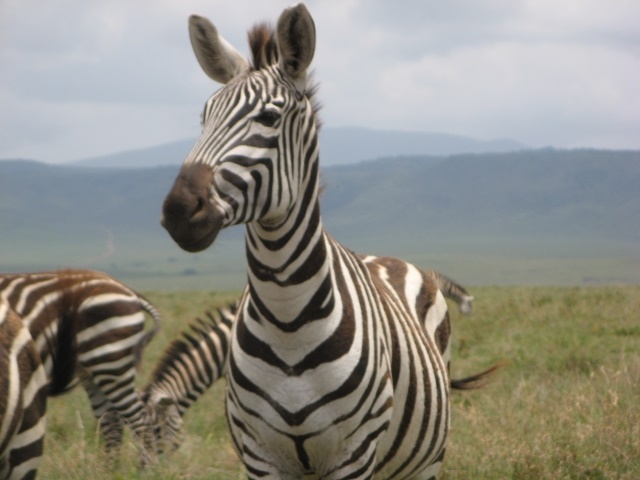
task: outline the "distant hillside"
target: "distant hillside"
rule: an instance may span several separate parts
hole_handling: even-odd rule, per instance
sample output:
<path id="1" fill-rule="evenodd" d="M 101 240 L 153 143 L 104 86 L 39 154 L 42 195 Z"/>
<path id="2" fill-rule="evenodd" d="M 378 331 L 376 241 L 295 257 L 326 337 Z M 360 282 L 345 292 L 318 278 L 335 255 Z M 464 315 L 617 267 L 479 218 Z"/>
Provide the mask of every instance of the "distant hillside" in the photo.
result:
<path id="1" fill-rule="evenodd" d="M 509 139 L 489 140 L 482 140 L 451 134 L 408 131 L 377 130 L 358 127 L 344 127 L 334 128 L 328 127 L 322 129 L 320 133 L 320 148 L 321 160 L 325 166 L 351 164 L 357 162 L 392 156 L 420 155 L 441 156 L 470 153 L 495 153 L 522 150 L 528 147 L 520 143 Z"/>
<path id="2" fill-rule="evenodd" d="M 393 236 L 400 232 L 421 233 L 432 236 L 434 231 L 442 232 L 446 238 L 457 235 L 468 237 L 475 235 L 520 238 L 573 238 L 640 241 L 640 223 L 631 219 L 640 219 L 640 152 L 609 152 L 592 150 L 562 151 L 550 149 L 500 154 L 460 155 L 445 157 L 394 157 L 348 166 L 330 168 L 324 173 L 327 192 L 323 205 L 325 213 L 335 228 L 352 236 L 374 237 Z"/>
<path id="3" fill-rule="evenodd" d="M 582 273 L 576 278 L 640 283 L 640 152 L 539 150 L 511 153 L 445 156 L 399 156 L 347 165 L 323 167 L 322 209 L 325 226 L 334 237 L 356 251 L 396 255 L 483 282 L 508 282 L 524 278 L 545 278 L 540 261 L 564 274 L 563 281 L 574 281 L 577 259 L 593 259 L 593 272 Z M 83 266 L 90 266 L 126 276 L 196 275 L 206 271 L 214 275 L 228 274 L 241 283 L 244 276 L 242 228 L 231 228 L 212 250 L 194 255 L 181 252 L 159 225 L 161 204 L 178 171 L 178 165 L 137 169 L 98 168 L 52 165 L 24 161 L 0 162 L 0 271 Z M 614 273 L 603 273 L 611 267 Z"/>
<path id="4" fill-rule="evenodd" d="M 447 155 L 469 153 L 506 152 L 527 148 L 522 144 L 509 140 L 493 140 L 487 141 L 449 134 L 420 132 L 378 130 L 356 127 L 327 127 L 320 130 L 321 160 L 325 166 L 349 164 L 392 155 Z M 127 151 L 75 161 L 74 165 L 119 168 L 137 168 L 164 165 L 180 165 L 195 143 L 196 139 L 192 138 L 141 149 Z"/>

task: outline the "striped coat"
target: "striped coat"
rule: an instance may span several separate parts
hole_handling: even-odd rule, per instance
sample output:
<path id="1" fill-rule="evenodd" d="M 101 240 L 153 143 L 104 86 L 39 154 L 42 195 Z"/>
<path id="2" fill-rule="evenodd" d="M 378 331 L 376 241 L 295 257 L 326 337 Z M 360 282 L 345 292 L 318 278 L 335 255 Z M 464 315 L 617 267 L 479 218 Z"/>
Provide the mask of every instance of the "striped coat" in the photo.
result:
<path id="1" fill-rule="evenodd" d="M 245 223 L 248 281 L 231 334 L 226 405 L 228 422 L 233 442 L 250 478 L 297 479 L 309 473 L 325 479 L 433 478 L 439 470 L 445 452 L 450 417 L 448 358 L 449 318 L 445 299 L 432 278 L 410 278 L 404 290 L 415 292 L 421 280 L 429 285 L 422 294 L 424 308 L 409 303 L 377 265 L 367 265 L 362 258 L 333 239 L 323 228 L 319 200 L 319 155 L 315 93 L 307 72 L 315 51 L 315 27 L 307 8 L 300 4 L 283 12 L 274 31 L 262 24 L 249 33 L 252 65 L 227 43 L 207 19 L 191 16 L 190 34 L 197 60 L 211 78 L 226 85 L 207 100 L 203 116 L 203 131 L 183 165 L 163 205 L 163 224 L 178 245 L 189 252 L 208 248 L 223 228 Z"/>
<path id="2" fill-rule="evenodd" d="M 182 419 L 186 412 L 218 379 L 226 375 L 231 329 L 237 309 L 237 302 L 225 308 L 217 308 L 216 315 L 206 312 L 206 319 L 197 319 L 177 338 L 166 348 L 152 375 L 152 379 L 145 388 L 143 396 L 148 408 L 156 418 L 151 423 L 156 426 L 156 441 L 161 453 L 168 444 L 170 450 L 177 449 L 180 443 L 183 425 Z M 455 301 L 462 312 L 468 315 L 473 300 L 464 287 L 439 272 L 432 270 L 421 270 L 410 264 L 394 258 L 368 256 L 363 258 L 373 275 L 387 277 L 409 310 L 413 309 L 416 319 L 425 319 L 429 307 L 427 303 L 434 281 L 445 297 Z M 448 356 L 450 350 L 447 324 L 429 329 L 443 357 Z M 469 388 L 469 380 L 452 380 L 454 388 Z M 416 276 L 421 278 L 422 284 L 413 289 L 406 288 Z M 472 385 L 479 386 L 484 377 L 474 377 Z"/>
<path id="3" fill-rule="evenodd" d="M 0 479 L 34 479 L 43 450 L 46 416 L 47 380 L 38 351 L 28 330 L 6 302 L 0 301 Z"/>
<path id="4" fill-rule="evenodd" d="M 123 424 L 129 425 L 137 435 L 143 435 L 147 422 L 146 410 L 135 388 L 136 367 L 141 357 L 142 350 L 159 328 L 160 315 L 148 301 L 121 283 L 105 274 L 89 270 L 62 270 L 50 272 L 9 274 L 0 275 L 0 296 L 20 315 L 35 341 L 42 359 L 49 385 L 49 395 L 61 395 L 81 382 L 90 399 L 94 415 L 99 419 L 101 430 L 105 433 L 107 450 L 116 449 L 121 441 Z M 154 319 L 154 328 L 144 331 L 145 311 Z"/>

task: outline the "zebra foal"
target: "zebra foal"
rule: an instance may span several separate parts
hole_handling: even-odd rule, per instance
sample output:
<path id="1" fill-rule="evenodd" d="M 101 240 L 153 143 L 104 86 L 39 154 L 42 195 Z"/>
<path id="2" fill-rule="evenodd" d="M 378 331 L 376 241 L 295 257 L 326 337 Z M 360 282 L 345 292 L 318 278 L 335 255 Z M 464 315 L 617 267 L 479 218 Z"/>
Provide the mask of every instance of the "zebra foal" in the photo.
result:
<path id="1" fill-rule="evenodd" d="M 193 15 L 189 21 L 190 40 L 203 71 L 225 86 L 211 96 L 204 108 L 202 134 L 192 149 L 164 203 L 162 223 L 179 246 L 188 251 L 200 251 L 211 245 L 222 228 L 245 223 L 248 282 L 233 326 L 230 345 L 226 410 L 232 440 L 250 478 L 294 479 L 310 473 L 326 479 L 407 478 L 434 478 L 442 464 L 448 432 L 450 411 L 448 365 L 441 349 L 449 340 L 449 318 L 445 299 L 433 279 L 428 279 L 420 318 L 407 305 L 390 280 L 365 264 L 361 257 L 340 245 L 323 229 L 319 203 L 319 160 L 315 91 L 307 73 L 315 50 L 315 27 L 307 8 L 301 4 L 283 12 L 274 31 L 262 24 L 249 32 L 252 65 L 222 38 L 208 20 Z M 414 289 L 417 278 L 410 280 L 407 288 Z"/>
<path id="2" fill-rule="evenodd" d="M 7 480 L 32 479 L 36 477 L 37 468 L 42 456 L 46 421 L 47 380 L 38 350 L 28 330 L 17 315 L 6 302 L 0 300 L 0 479 Z"/>
<path id="3" fill-rule="evenodd" d="M 104 436 L 106 451 L 111 452 L 118 448 L 121 442 L 124 425 L 128 425 L 138 437 L 148 439 L 149 435 L 146 431 L 148 423 L 146 410 L 135 387 L 136 368 L 144 347 L 156 333 L 161 321 L 158 311 L 144 298 L 115 279 L 103 273 L 89 270 L 61 270 L 52 272 L 0 274 L 0 298 L 15 310 L 29 330 L 37 346 L 46 374 L 49 396 L 61 395 L 81 382 L 89 397 L 94 415 L 98 420 L 100 429 Z M 144 331 L 145 311 L 154 321 L 154 328 Z"/>

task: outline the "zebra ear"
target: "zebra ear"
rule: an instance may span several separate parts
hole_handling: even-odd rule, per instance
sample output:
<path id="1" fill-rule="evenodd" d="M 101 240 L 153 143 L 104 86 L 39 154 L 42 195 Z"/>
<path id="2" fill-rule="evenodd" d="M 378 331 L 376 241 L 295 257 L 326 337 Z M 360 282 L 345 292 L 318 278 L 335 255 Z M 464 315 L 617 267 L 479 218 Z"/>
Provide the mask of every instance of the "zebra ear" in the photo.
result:
<path id="1" fill-rule="evenodd" d="M 308 10 L 304 4 L 301 3 L 293 7 L 286 9 L 281 15 L 278 21 L 277 28 L 277 40 L 280 53 L 282 70 L 294 80 L 305 80 L 305 74 L 314 56 L 316 35 L 314 22 Z"/>
<path id="2" fill-rule="evenodd" d="M 151 396 L 150 401 L 157 406 L 162 410 L 167 410 L 171 405 L 175 405 L 176 401 L 172 398 L 165 392 L 161 391 L 155 391 Z"/>
<path id="3" fill-rule="evenodd" d="M 249 69 L 249 63 L 238 51 L 221 37 L 213 24 L 207 19 L 203 17 L 193 15 L 189 17 L 189 30 L 190 40 L 196 57 L 201 67 L 208 76 L 219 83 L 225 84 L 238 75 Z"/>

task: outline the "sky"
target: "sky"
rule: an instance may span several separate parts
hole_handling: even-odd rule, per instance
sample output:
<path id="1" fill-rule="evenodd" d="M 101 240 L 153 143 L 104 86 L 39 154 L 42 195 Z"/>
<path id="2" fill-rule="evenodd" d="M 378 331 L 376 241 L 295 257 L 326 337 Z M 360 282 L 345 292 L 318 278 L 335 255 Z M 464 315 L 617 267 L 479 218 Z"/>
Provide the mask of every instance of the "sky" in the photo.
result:
<path id="1" fill-rule="evenodd" d="M 320 86 L 321 116 L 324 126 L 358 126 L 382 129 L 451 133 L 486 140 L 508 137 L 532 147 L 640 149 L 640 0 L 341 0 L 311 0 L 306 3 L 316 23 L 317 38 L 313 69 Z M 242 53 L 247 54 L 246 32 L 255 22 L 268 21 L 275 24 L 281 11 L 292 3 L 278 0 L 48 0 L 0 0 L 0 158 L 26 158 L 57 163 L 198 137 L 201 108 L 210 94 L 220 87 L 202 72 L 189 45 L 187 18 L 193 13 L 208 17 L 222 35 Z"/>

